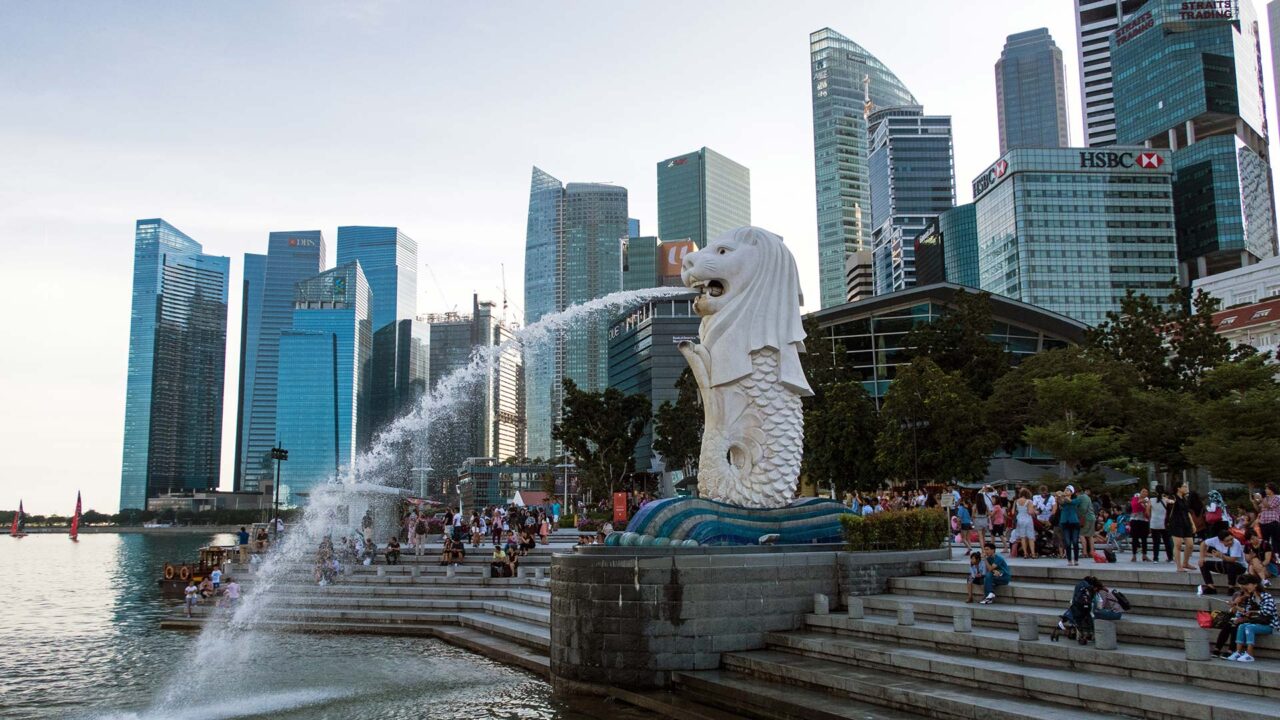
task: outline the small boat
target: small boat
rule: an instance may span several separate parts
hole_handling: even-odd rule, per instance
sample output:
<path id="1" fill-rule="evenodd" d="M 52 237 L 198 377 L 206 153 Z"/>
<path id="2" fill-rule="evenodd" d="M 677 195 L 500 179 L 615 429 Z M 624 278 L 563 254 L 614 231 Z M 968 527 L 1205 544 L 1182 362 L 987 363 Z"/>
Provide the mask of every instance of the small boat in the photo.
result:
<path id="1" fill-rule="evenodd" d="M 220 567 L 231 561 L 238 548 L 210 545 L 199 549 L 197 563 L 165 563 L 158 583 L 162 596 L 168 598 L 183 598 L 188 581 L 192 580 L 198 584 L 216 567 Z"/>
<path id="2" fill-rule="evenodd" d="M 13 519 L 10 532 L 10 537 L 20 538 L 24 537 L 28 534 L 22 531 L 24 516 L 23 502 L 20 499 L 20 505 L 18 510 Z"/>
<path id="3" fill-rule="evenodd" d="M 76 504 L 70 527 L 69 536 L 74 541 L 78 541 L 78 533 L 81 516 L 81 496 L 78 490 Z"/>
<path id="4" fill-rule="evenodd" d="M 174 526 L 170 523 L 163 523 L 154 521 L 150 521 L 143 524 L 143 528 L 147 529 L 151 529 L 168 528 Z"/>

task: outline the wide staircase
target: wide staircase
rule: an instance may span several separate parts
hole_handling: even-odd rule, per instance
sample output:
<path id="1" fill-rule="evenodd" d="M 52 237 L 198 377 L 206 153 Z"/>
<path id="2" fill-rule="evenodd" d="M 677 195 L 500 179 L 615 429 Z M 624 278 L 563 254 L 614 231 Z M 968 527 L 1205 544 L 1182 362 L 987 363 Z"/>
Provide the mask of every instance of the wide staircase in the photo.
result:
<path id="1" fill-rule="evenodd" d="M 266 606 L 255 617 L 255 627 L 281 631 L 413 635 L 438 638 L 543 675 L 549 674 L 550 616 L 550 561 L 553 553 L 569 551 L 577 534 L 563 536 L 533 550 L 521 559 L 518 578 L 489 577 L 490 547 L 468 548 L 465 560 L 457 565 L 439 566 L 440 544 L 431 544 L 420 557 L 405 553 L 399 565 L 386 565 L 381 555 L 377 564 L 348 566 L 336 582 L 323 586 L 314 581 L 312 564 L 303 561 L 290 565 L 262 599 Z M 219 612 L 210 606 L 200 606 L 190 620 L 178 609 L 161 623 L 163 628 L 194 629 L 219 620 Z M 241 584 L 243 595 L 252 595 L 259 566 L 230 564 L 225 573 Z"/>
<path id="2" fill-rule="evenodd" d="M 1224 603 L 1195 595 L 1199 575 L 1174 573 L 1170 566 L 1145 563 L 1067 567 L 1060 561 L 1012 560 L 1013 584 L 999 589 L 995 605 L 965 604 L 966 560 L 928 562 L 923 576 L 892 579 L 888 594 L 863 597 L 863 618 L 836 611 L 809 615 L 800 630 L 767 634 L 763 650 L 723 654 L 720 670 L 678 673 L 674 679 L 678 695 L 690 701 L 756 717 L 817 719 L 922 717 L 997 720 L 1017 718 L 1060 719 L 1128 716 L 1143 719 L 1272 720 L 1280 714 L 1280 637 L 1261 638 L 1255 663 L 1186 660 L 1185 630 L 1196 627 L 1195 611 L 1225 607 Z M 1069 603 L 1075 583 L 1089 573 L 1125 593 L 1134 606 L 1116 625 L 1116 649 L 1102 650 L 1066 639 L 1051 643 L 1048 635 Z M 1033 619 L 1040 633 L 1037 640 L 1019 639 L 1018 615 Z M 959 607 L 972 611 L 972 631 L 957 633 L 953 620 Z M 898 613 L 909 605 L 913 622 L 901 625 Z"/>

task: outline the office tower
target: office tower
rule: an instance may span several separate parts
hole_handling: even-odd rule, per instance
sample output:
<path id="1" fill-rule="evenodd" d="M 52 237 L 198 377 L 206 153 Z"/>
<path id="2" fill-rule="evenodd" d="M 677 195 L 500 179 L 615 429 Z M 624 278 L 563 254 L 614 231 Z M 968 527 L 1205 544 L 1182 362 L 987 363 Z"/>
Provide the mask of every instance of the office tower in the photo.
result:
<path id="1" fill-rule="evenodd" d="M 237 396 L 236 433 L 234 456 L 233 490 L 240 493 L 244 488 L 243 476 L 246 438 L 249 425 L 252 405 L 251 395 L 256 367 L 256 359 L 261 327 L 261 314 L 257 309 L 261 308 L 266 275 L 267 255 L 246 253 L 244 259 L 244 274 L 242 286 L 241 346 L 240 344 Z"/>
<path id="2" fill-rule="evenodd" d="M 416 319 L 402 319 L 385 326 L 373 333 L 372 375 L 370 381 L 370 421 L 374 433 L 381 431 L 397 418 L 413 410 L 420 398 L 427 390 L 429 367 L 429 344 L 428 327 Z"/>
<path id="3" fill-rule="evenodd" d="M 146 509 L 148 499 L 164 492 L 217 489 L 219 483 L 229 264 L 229 258 L 203 254 L 201 245 L 160 218 L 136 221 L 134 263 L 120 502 L 120 509 Z"/>
<path id="4" fill-rule="evenodd" d="M 1100 324 L 1108 311 L 1118 311 L 1128 289 L 1163 300 L 1177 273 L 1173 188 L 1168 151 L 1114 146 L 1105 150 L 1079 148 L 1011 150 L 974 180 L 980 288 L 1066 315 L 1090 325 Z"/>
<path id="5" fill-rule="evenodd" d="M 692 239 L 700 248 L 726 231 L 750 224 L 750 172 L 747 168 L 708 148 L 704 147 L 696 151 L 664 160 L 657 165 L 658 236 L 666 240 Z"/>
<path id="6" fill-rule="evenodd" d="M 1119 143 L 1169 149 L 1166 157 L 1171 163 L 1181 279 L 1184 286 L 1199 278 L 1248 265 L 1276 254 L 1276 226 L 1265 109 L 1260 29 L 1249 2 L 1227 8 L 1187 10 L 1177 4 L 1151 2 L 1119 27 L 1111 44 L 1115 83 L 1116 130 Z"/>
<path id="7" fill-rule="evenodd" d="M 1276 92 L 1275 97 L 1280 98 L 1280 0 L 1271 0 L 1266 7 L 1268 22 L 1270 47 L 1272 52 L 1273 86 Z"/>
<path id="8" fill-rule="evenodd" d="M 1067 147 L 1069 142 L 1063 57 L 1046 27 L 1009 35 L 1000 57 L 995 64 L 1000 150 L 1001 154 L 1010 149 L 1022 147 Z"/>
<path id="9" fill-rule="evenodd" d="M 631 238 L 640 237 L 640 223 L 639 219 L 633 218 L 628 218 L 628 237 Z"/>
<path id="10" fill-rule="evenodd" d="M 823 28 L 810 35 L 820 295 L 821 308 L 846 303 L 850 294 L 846 282 L 848 254 L 872 250 L 870 216 L 870 193 L 868 173 L 868 135 L 867 116 L 876 109 L 920 104 L 899 79 L 881 62 L 856 43 L 829 28 Z M 851 274 L 859 277 L 868 270 L 860 268 Z M 869 260 L 870 255 L 854 257 Z"/>
<path id="11" fill-rule="evenodd" d="M 970 203 L 954 207 L 938 215 L 916 238 L 916 249 L 917 284 L 921 285 L 945 282 L 976 288 L 980 286 L 979 275 L 978 247 L 975 203 Z M 931 257 L 922 260 L 921 250 L 922 246 Z"/>
<path id="12" fill-rule="evenodd" d="M 657 299 L 648 301 L 614 322 L 610 329 L 609 348 L 609 385 L 627 394 L 641 394 L 649 398 L 652 410 L 655 414 L 663 402 L 676 402 L 677 396 L 676 383 L 687 364 L 677 348 L 681 340 L 696 340 L 701 319 L 693 310 L 691 297 L 681 299 Z M 634 454 L 635 470 L 641 472 L 656 472 L 682 469 L 677 467 L 665 468 L 652 448 L 653 421 L 646 426 Z"/>
<path id="13" fill-rule="evenodd" d="M 342 265 L 358 260 L 368 282 L 373 299 L 372 316 L 373 330 L 377 331 L 389 323 L 405 319 L 413 319 L 416 315 L 418 247 L 415 241 L 395 227 L 345 226 L 338 228 L 337 253 L 337 264 Z"/>
<path id="14" fill-rule="evenodd" d="M 524 422 L 523 371 L 520 346 L 512 341 L 515 329 L 495 312 L 495 303 L 474 297 L 471 315 L 454 312 L 423 315 L 421 320 L 429 329 L 430 366 L 429 387 L 434 392 L 441 383 L 478 360 L 482 364 L 467 385 L 458 387 L 464 398 L 448 409 L 446 417 L 432 417 L 432 427 L 428 429 L 428 462 L 436 485 L 443 479 L 455 477 L 468 458 L 493 458 L 497 462 L 524 455 Z"/>
<path id="15" fill-rule="evenodd" d="M 532 170 L 525 257 L 525 325 L 532 325 L 543 317 L 581 303 L 622 289 L 621 252 L 627 229 L 627 189 L 607 184 L 573 183 L 565 184 L 536 167 Z M 561 415 L 562 378 L 571 378 L 580 388 L 596 392 L 607 386 L 607 319 L 596 316 L 556 332 L 548 342 L 525 347 L 527 451 L 530 456 L 549 458 L 559 453 L 550 431 Z"/>
<path id="16" fill-rule="evenodd" d="M 852 302 L 871 297 L 875 295 L 875 286 L 874 257 L 872 251 L 867 250 L 848 253 L 845 257 L 845 274 L 846 302 Z"/>
<path id="17" fill-rule="evenodd" d="M 1116 112 L 1113 88 L 1112 52 L 1111 39 L 1121 22 L 1144 4 L 1147 0 L 1075 0 L 1075 13 L 1081 89 L 1082 111 L 1084 126 L 1084 145 L 1098 147 L 1116 144 Z"/>
<path id="18" fill-rule="evenodd" d="M 322 270 L 325 262 L 326 246 L 322 232 L 318 230 L 270 232 L 267 255 L 246 254 L 242 320 L 241 373 L 239 407 L 237 419 L 235 489 L 254 493 L 274 477 L 274 466 L 270 459 L 270 451 L 277 439 L 276 426 L 280 333 L 293 325 L 295 285 L 300 281 L 314 276 Z"/>
<path id="19" fill-rule="evenodd" d="M 952 207 L 955 201 L 954 170 L 950 116 L 925 116 L 921 107 L 882 108 L 868 115 L 870 152 L 867 160 L 869 181 L 875 294 L 883 294 L 915 286 L 914 239 L 937 214 Z"/>
<path id="20" fill-rule="evenodd" d="M 292 327 L 280 333 L 277 431 L 281 447 L 289 451 L 289 460 L 282 465 L 281 499 L 296 505 L 319 483 L 348 475 L 359 452 L 367 448 L 369 441 L 370 360 L 372 355 L 371 290 L 358 261 L 352 261 L 296 283 Z"/>

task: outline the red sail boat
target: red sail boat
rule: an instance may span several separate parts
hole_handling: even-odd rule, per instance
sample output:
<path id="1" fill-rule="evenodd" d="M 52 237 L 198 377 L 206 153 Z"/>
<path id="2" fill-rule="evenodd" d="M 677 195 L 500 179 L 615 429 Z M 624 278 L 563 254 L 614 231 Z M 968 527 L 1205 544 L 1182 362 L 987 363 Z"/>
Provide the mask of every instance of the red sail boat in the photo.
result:
<path id="1" fill-rule="evenodd" d="M 13 519 L 10 533 L 11 537 L 21 538 L 26 536 L 26 533 L 22 531 L 22 522 L 24 515 L 23 505 L 20 499 L 20 505 L 18 510 Z"/>
<path id="2" fill-rule="evenodd" d="M 71 521 L 69 536 L 73 540 L 78 540 L 78 532 L 81 515 L 81 498 L 79 490 L 77 493 L 77 500 L 73 517 Z"/>

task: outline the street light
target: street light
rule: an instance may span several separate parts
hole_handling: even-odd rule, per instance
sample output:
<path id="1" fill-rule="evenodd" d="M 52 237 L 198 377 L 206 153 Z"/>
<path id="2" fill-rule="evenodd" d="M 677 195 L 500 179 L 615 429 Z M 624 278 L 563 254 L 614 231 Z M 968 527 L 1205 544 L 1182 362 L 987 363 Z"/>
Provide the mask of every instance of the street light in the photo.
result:
<path id="1" fill-rule="evenodd" d="M 562 509 L 562 515 L 566 517 L 569 513 L 569 470 L 576 467 L 575 463 L 567 462 L 553 466 L 556 469 L 563 469 L 564 481 L 564 505 Z"/>
<path id="2" fill-rule="evenodd" d="M 274 489 L 274 513 L 273 532 L 278 540 L 279 528 L 279 490 L 280 486 L 281 462 L 288 460 L 288 451 L 278 446 L 271 448 L 270 455 L 271 459 L 276 460 L 276 477 Z"/>
<path id="3" fill-rule="evenodd" d="M 419 496 L 421 499 L 425 499 L 425 473 L 434 472 L 434 467 L 412 467 L 410 471 L 419 473 Z"/>

